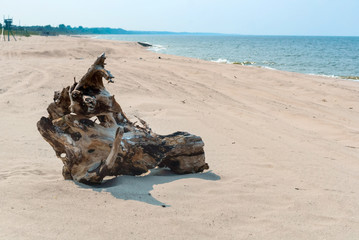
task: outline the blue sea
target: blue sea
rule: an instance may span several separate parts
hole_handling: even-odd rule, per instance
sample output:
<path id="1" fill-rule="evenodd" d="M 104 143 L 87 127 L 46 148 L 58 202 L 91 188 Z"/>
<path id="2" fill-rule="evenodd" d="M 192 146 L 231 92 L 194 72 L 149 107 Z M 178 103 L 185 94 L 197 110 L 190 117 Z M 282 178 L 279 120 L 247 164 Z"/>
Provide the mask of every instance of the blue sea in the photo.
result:
<path id="1" fill-rule="evenodd" d="M 346 78 L 356 79 L 359 74 L 359 37 L 328 37 L 306 36 L 249 36 L 227 35 L 102 35 L 95 37 L 98 38 L 125 41 L 136 41 L 145 42 L 154 46 L 148 49 L 158 53 L 170 54 L 189 57 L 212 61 L 227 63 L 235 63 L 245 65 L 251 65 L 288 71 L 308 74 L 323 75 Z"/>

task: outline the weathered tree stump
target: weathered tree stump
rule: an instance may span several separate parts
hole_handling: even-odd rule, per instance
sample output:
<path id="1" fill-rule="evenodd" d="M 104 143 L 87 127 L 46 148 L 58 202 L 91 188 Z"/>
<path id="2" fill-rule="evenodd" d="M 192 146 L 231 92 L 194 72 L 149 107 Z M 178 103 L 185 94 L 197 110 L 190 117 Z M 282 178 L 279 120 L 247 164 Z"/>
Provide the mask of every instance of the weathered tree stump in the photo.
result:
<path id="1" fill-rule="evenodd" d="M 200 172 L 210 167 L 205 163 L 204 144 L 201 137 L 185 132 L 178 132 L 168 135 L 158 135 L 153 133 L 145 121 L 139 119 L 142 126 L 132 122 L 128 119 L 115 99 L 105 88 L 103 84 L 103 78 L 112 83 L 114 77 L 104 68 L 105 54 L 101 54 L 79 82 L 54 93 L 54 102 L 49 105 L 47 109 L 49 117 L 42 117 L 37 124 L 38 130 L 43 137 L 53 148 L 63 163 L 63 178 L 88 183 L 100 183 L 105 176 L 130 175 L 140 175 L 156 167 L 169 167 L 174 173 L 182 174 Z"/>

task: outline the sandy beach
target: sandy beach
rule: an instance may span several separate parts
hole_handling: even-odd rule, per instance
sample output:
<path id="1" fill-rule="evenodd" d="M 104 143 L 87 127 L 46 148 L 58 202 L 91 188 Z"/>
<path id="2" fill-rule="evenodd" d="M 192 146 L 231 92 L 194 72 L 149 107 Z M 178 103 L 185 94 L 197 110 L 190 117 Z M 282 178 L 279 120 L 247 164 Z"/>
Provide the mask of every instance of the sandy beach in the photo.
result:
<path id="1" fill-rule="evenodd" d="M 359 82 L 231 64 L 223 64 L 151 52 L 136 43 L 73 37 L 34 37 L 8 42 L 0 42 L 1 53 L 0 64 L 2 71 L 0 79 L 0 161 L 0 239 L 293 239 L 359 239 Z M 47 115 L 46 109 L 53 97 L 53 92 L 73 83 L 73 78 L 80 79 L 101 52 L 107 52 L 107 68 L 115 77 L 115 83 L 106 85 L 131 120 L 136 115 L 145 120 L 158 134 L 168 134 L 178 130 L 191 132 L 202 137 L 205 144 L 206 161 L 210 167 L 209 171 L 199 174 L 175 175 L 165 170 L 155 170 L 145 177 L 120 176 L 108 184 L 89 186 L 62 179 L 62 163 L 48 143 L 43 140 L 36 127 L 37 120 Z"/>

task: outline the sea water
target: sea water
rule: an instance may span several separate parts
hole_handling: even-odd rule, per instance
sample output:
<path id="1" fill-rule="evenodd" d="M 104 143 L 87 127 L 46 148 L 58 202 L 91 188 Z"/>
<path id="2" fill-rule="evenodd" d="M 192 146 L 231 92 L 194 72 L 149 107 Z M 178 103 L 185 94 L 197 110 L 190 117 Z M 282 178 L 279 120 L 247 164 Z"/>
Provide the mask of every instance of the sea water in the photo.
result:
<path id="1" fill-rule="evenodd" d="M 250 36 L 228 35 L 101 35 L 95 37 L 98 38 L 125 41 L 136 41 L 145 42 L 154 46 L 148 49 L 158 53 L 170 54 L 195 58 L 223 63 L 229 63 L 259 66 L 263 67 L 308 74 L 323 75 L 355 79 L 359 76 L 359 37 L 327 37 L 305 36 Z"/>

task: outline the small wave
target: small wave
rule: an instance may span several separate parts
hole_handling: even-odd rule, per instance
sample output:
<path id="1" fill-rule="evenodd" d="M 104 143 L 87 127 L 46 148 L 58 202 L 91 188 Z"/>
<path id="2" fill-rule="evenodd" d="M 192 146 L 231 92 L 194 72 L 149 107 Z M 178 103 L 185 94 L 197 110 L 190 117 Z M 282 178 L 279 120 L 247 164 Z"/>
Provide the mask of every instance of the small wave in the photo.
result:
<path id="1" fill-rule="evenodd" d="M 261 63 L 265 65 L 277 65 L 277 63 L 272 61 L 262 61 Z"/>
<path id="2" fill-rule="evenodd" d="M 220 59 L 215 60 L 211 60 L 211 62 L 222 63 L 232 64 L 231 63 L 233 62 L 231 62 L 226 59 L 218 58 Z"/>
<path id="3" fill-rule="evenodd" d="M 265 69 L 278 71 L 278 69 L 266 66 L 259 66 L 259 68 L 264 68 Z"/>
<path id="4" fill-rule="evenodd" d="M 148 49 L 155 52 L 163 51 L 167 49 L 167 48 L 161 45 L 151 45 L 153 46 Z"/>
<path id="5" fill-rule="evenodd" d="M 246 61 L 242 61 L 244 62 L 233 62 L 233 64 L 244 65 L 253 65 L 257 62 Z"/>
<path id="6" fill-rule="evenodd" d="M 342 79 L 357 80 L 359 80 L 359 76 L 338 76 Z"/>
<path id="7" fill-rule="evenodd" d="M 334 78 L 342 78 L 334 75 L 321 74 L 311 73 L 310 73 L 306 73 L 304 74 L 315 76 L 325 77 Z"/>

